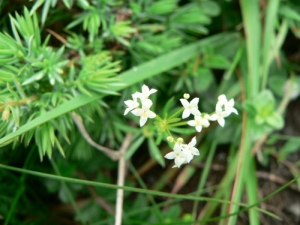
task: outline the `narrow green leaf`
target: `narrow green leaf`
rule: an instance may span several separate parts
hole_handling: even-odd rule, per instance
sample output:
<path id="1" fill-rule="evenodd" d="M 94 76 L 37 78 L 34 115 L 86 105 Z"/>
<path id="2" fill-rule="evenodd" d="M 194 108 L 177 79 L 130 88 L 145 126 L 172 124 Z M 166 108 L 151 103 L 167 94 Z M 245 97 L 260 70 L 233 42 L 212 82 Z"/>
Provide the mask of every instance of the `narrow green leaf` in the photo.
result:
<path id="1" fill-rule="evenodd" d="M 160 165 L 164 167 L 165 166 L 165 162 L 160 150 L 158 148 L 156 144 L 155 143 L 154 139 L 151 136 L 148 140 L 148 145 L 150 156 L 157 161 Z"/>
<path id="2" fill-rule="evenodd" d="M 126 152 L 125 157 L 126 160 L 130 159 L 131 157 L 141 145 L 144 142 L 145 138 L 143 135 L 141 136 L 136 140 L 133 143 L 130 147 Z"/>

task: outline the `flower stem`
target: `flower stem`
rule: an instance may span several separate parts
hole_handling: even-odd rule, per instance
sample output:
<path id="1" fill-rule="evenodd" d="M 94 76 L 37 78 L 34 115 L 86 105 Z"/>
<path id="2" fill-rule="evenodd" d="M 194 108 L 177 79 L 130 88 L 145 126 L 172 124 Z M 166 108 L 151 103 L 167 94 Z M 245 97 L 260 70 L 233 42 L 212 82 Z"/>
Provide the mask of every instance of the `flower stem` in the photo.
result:
<path id="1" fill-rule="evenodd" d="M 169 120 L 175 117 L 182 112 L 183 112 L 184 108 L 183 107 L 180 109 L 168 118 L 168 120 Z"/>
<path id="2" fill-rule="evenodd" d="M 187 125 L 187 122 L 183 121 L 185 122 L 172 123 L 174 124 L 167 125 L 170 127 L 174 127 Z"/>

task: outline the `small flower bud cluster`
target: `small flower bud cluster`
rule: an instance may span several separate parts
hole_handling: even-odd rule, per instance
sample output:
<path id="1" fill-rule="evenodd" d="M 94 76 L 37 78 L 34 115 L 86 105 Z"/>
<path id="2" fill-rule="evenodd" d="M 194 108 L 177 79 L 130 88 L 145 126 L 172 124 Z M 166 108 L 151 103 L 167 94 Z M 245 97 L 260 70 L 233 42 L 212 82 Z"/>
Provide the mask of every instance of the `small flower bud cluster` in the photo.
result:
<path id="1" fill-rule="evenodd" d="M 140 116 L 140 126 L 142 127 L 146 123 L 148 118 L 155 118 L 156 116 L 155 112 L 150 111 L 150 107 L 151 107 L 153 103 L 149 98 L 149 96 L 157 91 L 156 89 L 152 89 L 150 90 L 148 86 L 144 85 L 142 87 L 142 92 L 135 92 L 132 96 L 132 100 L 130 100 L 124 101 L 127 107 L 125 110 L 124 115 L 128 114 L 130 112 L 136 116 Z M 141 103 L 141 108 L 140 106 Z"/>

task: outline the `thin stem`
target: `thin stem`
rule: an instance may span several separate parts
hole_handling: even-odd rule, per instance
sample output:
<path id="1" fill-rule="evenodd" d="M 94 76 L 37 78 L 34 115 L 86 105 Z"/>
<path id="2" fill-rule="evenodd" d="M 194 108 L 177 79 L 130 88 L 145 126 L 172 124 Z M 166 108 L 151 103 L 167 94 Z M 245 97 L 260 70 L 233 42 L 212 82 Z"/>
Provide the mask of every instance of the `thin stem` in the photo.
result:
<path id="1" fill-rule="evenodd" d="M 118 166 L 118 178 L 117 185 L 120 186 L 124 186 L 124 184 L 126 168 L 125 154 L 129 146 L 132 139 L 132 133 L 127 133 L 126 137 L 125 138 L 119 151 L 120 155 Z M 122 189 L 117 189 L 116 209 L 115 221 L 115 225 L 121 225 L 122 223 L 122 216 L 123 202 L 124 190 Z"/>
<path id="2" fill-rule="evenodd" d="M 71 115 L 80 132 L 85 139 L 90 145 L 94 147 L 100 151 L 104 153 L 113 160 L 118 160 L 120 157 L 120 152 L 105 147 L 98 144 L 92 140 L 92 139 L 86 130 L 81 118 L 77 115 L 73 113 L 69 114 Z"/>
<path id="3" fill-rule="evenodd" d="M 83 217 L 73 197 L 65 181 L 64 180 L 60 180 L 61 183 L 71 203 L 73 207 L 73 208 L 81 221 L 82 224 L 86 224 L 83 219 Z M 54 170 L 57 175 L 61 176 L 61 174 L 59 170 L 59 169 L 54 161 L 53 157 L 51 160 L 49 160 Z"/>
<path id="4" fill-rule="evenodd" d="M 182 108 L 180 109 L 168 118 L 168 120 L 169 120 L 176 117 L 177 115 L 184 111 L 184 108 Z"/>
<path id="5" fill-rule="evenodd" d="M 11 217 L 12 217 L 18 202 L 21 196 L 25 189 L 25 187 L 24 183 L 27 176 L 27 174 L 22 174 L 21 178 L 19 179 L 20 183 L 20 186 L 15 196 L 14 197 L 13 202 L 8 213 L 6 217 L 5 223 L 4 223 L 5 225 L 9 224 Z M 29 153 L 24 164 L 23 168 L 27 168 L 30 161 L 32 157 L 33 153 L 35 149 L 36 148 L 32 148 Z"/>
<path id="6" fill-rule="evenodd" d="M 175 127 L 187 125 L 187 122 L 177 122 L 179 123 L 174 123 L 167 126 L 171 127 Z"/>

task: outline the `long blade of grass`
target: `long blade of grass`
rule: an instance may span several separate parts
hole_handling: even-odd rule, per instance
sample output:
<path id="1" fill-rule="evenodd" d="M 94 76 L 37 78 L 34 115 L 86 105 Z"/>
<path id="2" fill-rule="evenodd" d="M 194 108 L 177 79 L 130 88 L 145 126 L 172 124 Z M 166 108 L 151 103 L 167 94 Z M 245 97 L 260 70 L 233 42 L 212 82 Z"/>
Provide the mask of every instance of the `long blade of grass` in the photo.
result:
<path id="1" fill-rule="evenodd" d="M 246 93 L 247 99 L 253 98 L 259 91 L 260 81 L 259 77 L 260 69 L 260 47 L 261 27 L 259 11 L 259 1 L 257 0 L 250 1 L 246 0 L 240 0 L 240 2 L 246 35 L 246 40 L 248 63 L 248 69 L 246 83 Z M 236 201 L 240 201 L 242 194 L 247 174 L 251 159 L 251 151 L 250 130 L 252 125 L 247 117 L 247 114 L 244 114 L 243 119 L 243 129 L 238 161 L 236 172 L 235 180 L 233 188 L 231 201 L 235 202 Z M 229 209 L 229 214 L 239 211 L 239 206 L 235 205 L 231 205 Z M 237 220 L 237 214 L 228 219 L 228 224 L 236 224 Z"/>
<path id="2" fill-rule="evenodd" d="M 279 5 L 280 0 L 271 0 L 273 1 L 268 1 L 268 4 L 266 12 L 265 21 L 264 33 L 263 42 L 263 46 L 262 59 L 263 63 L 262 68 L 263 68 L 262 75 L 262 88 L 263 90 L 266 86 L 269 69 L 269 68 L 271 62 L 274 57 L 274 49 L 270 49 L 276 46 L 272 46 L 272 41 L 274 44 L 275 32 L 275 28 L 277 16 Z"/>
<path id="3" fill-rule="evenodd" d="M 125 186 L 119 186 L 114 184 L 110 184 L 101 182 L 97 182 L 80 179 L 73 178 L 44 173 L 15 167 L 10 166 L 6 165 L 0 164 L 0 168 L 1 168 L 13 171 L 32 175 L 44 178 L 52 179 L 60 181 L 63 181 L 76 184 L 89 185 L 97 187 L 116 189 L 122 189 L 126 191 L 129 191 L 137 193 L 148 194 L 170 198 L 186 200 L 191 200 L 206 201 L 223 203 L 230 204 L 235 204 L 246 207 L 238 213 L 246 211 L 252 208 L 271 197 L 282 190 L 290 185 L 298 179 L 299 177 L 293 179 L 281 187 L 265 197 L 261 200 L 253 205 L 249 205 L 237 202 L 233 202 L 225 200 L 212 198 L 208 197 L 201 197 L 193 195 L 178 194 L 174 194 L 165 192 L 151 190 L 147 190 L 140 188 L 131 187 Z M 264 210 L 257 208 L 257 210 L 264 211 Z M 235 213 L 231 215 L 235 215 Z"/>
<path id="4" fill-rule="evenodd" d="M 84 220 L 83 219 L 82 213 L 80 211 L 76 203 L 74 198 L 73 197 L 69 188 L 64 180 L 60 180 L 62 186 L 65 191 L 67 196 L 70 201 L 73 208 L 76 213 L 76 214 L 81 222 L 81 223 L 85 225 L 86 224 Z M 53 158 L 50 160 L 49 160 L 53 168 L 53 169 L 57 175 L 61 176 L 61 174 L 58 167 L 55 162 Z"/>
<path id="5" fill-rule="evenodd" d="M 214 140 L 210 147 L 210 149 L 208 145 L 204 145 L 202 148 L 203 150 L 203 147 L 209 149 L 208 154 L 208 156 L 205 162 L 205 166 L 203 171 L 202 172 L 201 176 L 197 189 L 196 194 L 197 196 L 201 196 L 203 193 L 204 187 L 207 180 L 208 176 L 211 166 L 217 145 L 217 142 L 215 141 Z M 199 201 L 194 201 L 192 214 L 194 219 L 198 218 L 196 216 Z"/>
<path id="6" fill-rule="evenodd" d="M 255 203 L 257 200 L 257 178 L 255 172 L 256 171 L 254 159 L 252 159 L 252 161 L 250 164 L 250 166 L 248 172 L 248 176 L 246 180 L 246 187 L 247 197 L 249 201 Z M 250 209 L 249 212 L 250 224 L 253 225 L 259 224 L 259 216 L 257 211 L 252 209 Z"/>

